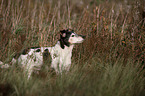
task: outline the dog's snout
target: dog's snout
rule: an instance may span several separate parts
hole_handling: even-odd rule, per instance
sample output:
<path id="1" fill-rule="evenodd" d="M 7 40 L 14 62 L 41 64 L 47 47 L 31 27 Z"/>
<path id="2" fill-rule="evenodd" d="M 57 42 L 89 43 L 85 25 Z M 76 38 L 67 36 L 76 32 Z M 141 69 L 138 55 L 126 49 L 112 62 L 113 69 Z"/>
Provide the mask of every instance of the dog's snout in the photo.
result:
<path id="1" fill-rule="evenodd" d="M 83 35 L 82 35 L 78 35 L 84 39 L 87 37 Z"/>

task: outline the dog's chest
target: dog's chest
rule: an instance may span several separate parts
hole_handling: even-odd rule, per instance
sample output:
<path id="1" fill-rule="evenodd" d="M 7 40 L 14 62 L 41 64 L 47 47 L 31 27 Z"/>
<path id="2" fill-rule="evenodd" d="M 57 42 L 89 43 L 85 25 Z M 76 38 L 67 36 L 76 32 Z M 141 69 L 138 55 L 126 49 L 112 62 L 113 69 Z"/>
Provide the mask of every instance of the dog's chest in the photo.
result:
<path id="1" fill-rule="evenodd" d="M 63 49 L 58 45 L 57 45 L 53 47 L 52 48 L 50 51 L 52 57 L 52 61 L 54 61 L 60 64 L 64 63 L 65 64 L 71 63 L 72 50 L 73 46 L 67 47 L 66 45 L 64 49 Z M 52 62 L 52 64 L 53 64 L 53 63 Z"/>

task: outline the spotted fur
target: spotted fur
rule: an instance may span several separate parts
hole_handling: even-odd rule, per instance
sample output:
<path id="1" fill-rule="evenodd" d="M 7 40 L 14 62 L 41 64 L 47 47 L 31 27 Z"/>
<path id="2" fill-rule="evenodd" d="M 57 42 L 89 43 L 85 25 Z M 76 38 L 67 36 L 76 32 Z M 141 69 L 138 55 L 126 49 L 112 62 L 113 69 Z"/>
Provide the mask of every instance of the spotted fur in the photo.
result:
<path id="1" fill-rule="evenodd" d="M 36 70 L 40 70 L 42 65 L 47 63 L 49 68 L 54 68 L 57 73 L 62 73 L 63 70 L 68 71 L 69 71 L 71 64 L 72 51 L 75 43 L 82 43 L 84 40 L 85 36 L 79 35 L 78 35 L 72 30 L 66 29 L 68 30 L 61 30 L 60 33 L 60 41 L 59 39 L 55 46 L 51 47 L 33 47 L 25 49 L 22 52 L 15 55 L 12 61 L 12 63 L 18 62 L 18 64 L 20 64 L 23 69 L 24 67 L 24 69 L 28 76 L 28 78 L 30 78 L 33 71 Z"/>

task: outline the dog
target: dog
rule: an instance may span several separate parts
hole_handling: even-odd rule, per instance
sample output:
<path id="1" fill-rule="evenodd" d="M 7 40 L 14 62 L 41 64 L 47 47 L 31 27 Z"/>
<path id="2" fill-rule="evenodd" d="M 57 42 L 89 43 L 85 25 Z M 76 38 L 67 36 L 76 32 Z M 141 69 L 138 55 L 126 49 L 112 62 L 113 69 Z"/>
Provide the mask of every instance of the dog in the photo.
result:
<path id="1" fill-rule="evenodd" d="M 33 47 L 25 49 L 20 53 L 16 54 L 12 60 L 12 64 L 13 64 L 17 62 L 19 63 L 17 64 L 21 64 L 24 69 L 27 73 L 28 79 L 30 78 L 33 71 L 36 70 L 40 70 L 42 65 L 45 63 L 49 63 L 50 66 L 49 67 L 54 69 L 56 72 L 57 73 L 62 73 L 64 71 L 69 71 L 71 64 L 72 51 L 74 46 L 74 44 L 78 43 L 82 43 L 84 40 L 86 36 L 76 34 L 73 30 L 67 29 L 65 30 L 60 30 L 60 38 L 56 44 L 52 47 Z"/>

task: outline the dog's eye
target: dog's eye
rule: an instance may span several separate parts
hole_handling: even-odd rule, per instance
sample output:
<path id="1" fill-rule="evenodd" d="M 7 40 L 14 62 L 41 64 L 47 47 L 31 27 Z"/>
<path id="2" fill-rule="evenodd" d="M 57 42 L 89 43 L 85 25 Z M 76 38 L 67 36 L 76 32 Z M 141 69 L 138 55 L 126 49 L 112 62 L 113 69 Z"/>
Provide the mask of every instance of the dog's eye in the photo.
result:
<path id="1" fill-rule="evenodd" d="M 72 35 L 73 38 L 75 35 Z"/>

